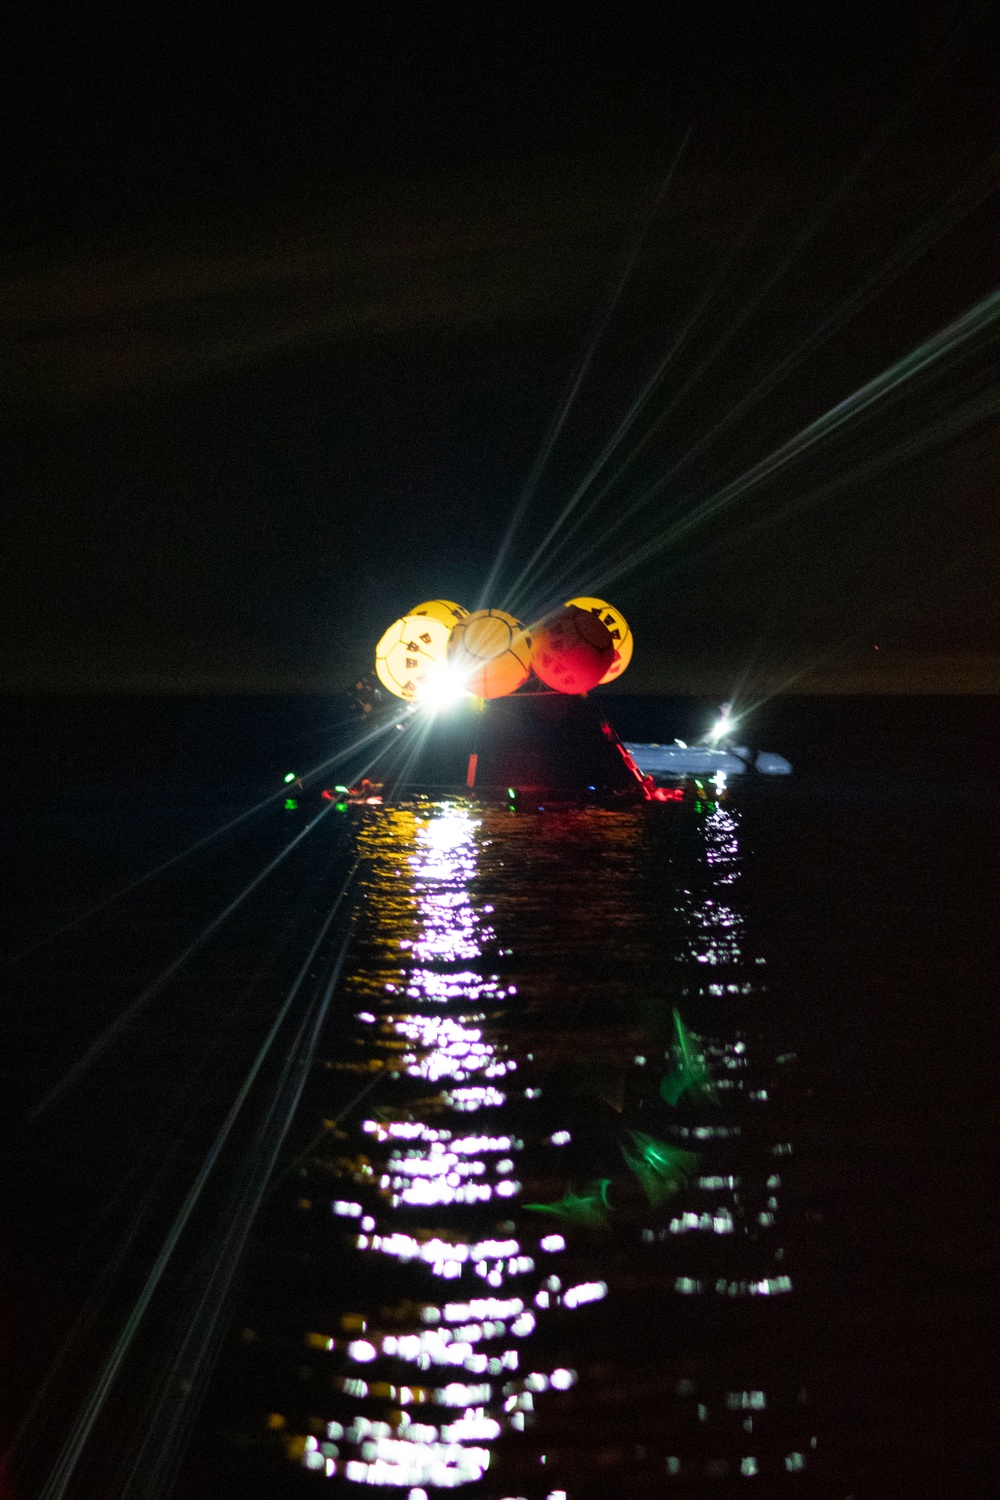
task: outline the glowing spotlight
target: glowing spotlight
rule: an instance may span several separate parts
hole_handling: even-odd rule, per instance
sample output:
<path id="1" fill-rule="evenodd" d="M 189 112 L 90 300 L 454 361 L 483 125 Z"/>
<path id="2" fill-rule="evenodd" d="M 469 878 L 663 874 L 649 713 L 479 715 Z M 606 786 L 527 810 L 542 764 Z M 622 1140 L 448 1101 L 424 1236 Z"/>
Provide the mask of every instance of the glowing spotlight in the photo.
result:
<path id="1" fill-rule="evenodd" d="M 445 708 L 470 695 L 459 673 L 446 664 L 442 663 L 428 670 L 425 682 L 422 684 L 417 700 L 432 712 Z"/>
<path id="2" fill-rule="evenodd" d="M 726 738 L 733 733 L 737 721 L 732 715 L 732 705 L 728 703 L 723 703 L 720 709 L 720 717 L 709 732 L 707 739 L 713 745 Z"/>

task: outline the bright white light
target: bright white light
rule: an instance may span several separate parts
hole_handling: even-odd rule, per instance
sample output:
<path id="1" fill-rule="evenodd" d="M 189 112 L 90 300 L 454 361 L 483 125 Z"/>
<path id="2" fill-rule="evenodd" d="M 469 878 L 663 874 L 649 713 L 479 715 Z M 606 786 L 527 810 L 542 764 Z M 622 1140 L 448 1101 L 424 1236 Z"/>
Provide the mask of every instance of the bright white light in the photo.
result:
<path id="1" fill-rule="evenodd" d="M 607 1296 L 608 1289 L 606 1283 L 601 1282 L 583 1284 L 568 1289 L 563 1296 L 564 1306 L 571 1308 L 590 1302 L 600 1300 Z"/>
<path id="2" fill-rule="evenodd" d="M 343 1472 L 348 1482 L 381 1486 L 388 1485 L 410 1486 L 414 1479 L 422 1482 L 416 1493 L 426 1493 L 422 1485 L 429 1485 L 434 1488 L 455 1488 L 479 1480 L 489 1465 L 490 1457 L 488 1450 L 481 1448 L 468 1448 L 452 1443 L 409 1443 L 403 1438 L 381 1438 L 367 1441 L 362 1446 L 363 1459 L 348 1461 Z"/>
<path id="3" fill-rule="evenodd" d="M 466 1409 L 461 1418 L 441 1429 L 441 1437 L 443 1442 L 454 1443 L 472 1440 L 494 1439 L 500 1435 L 501 1427 L 499 1422 L 486 1416 L 482 1407 L 474 1409 Z"/>
<path id="4" fill-rule="evenodd" d="M 468 1302 L 446 1304 L 443 1310 L 445 1321 L 450 1322 L 463 1322 L 471 1317 L 478 1318 L 502 1319 L 518 1315 L 524 1310 L 523 1300 L 516 1298 L 503 1300 L 492 1298 L 472 1299 Z"/>
<path id="5" fill-rule="evenodd" d="M 445 707 L 469 695 L 467 687 L 461 677 L 446 664 L 442 663 L 430 668 L 420 694 L 420 702 L 432 711 Z"/>
<path id="6" fill-rule="evenodd" d="M 735 727 L 735 721 L 731 718 L 729 714 L 722 714 L 710 732 L 708 738 L 713 743 L 726 736 L 732 733 Z"/>
<path id="7" fill-rule="evenodd" d="M 364 1340 L 358 1340 L 350 1343 L 347 1350 L 349 1358 L 361 1362 L 367 1362 L 373 1360 L 377 1357 L 377 1350 L 372 1344 Z"/>
<path id="8" fill-rule="evenodd" d="M 492 1398 L 492 1387 L 488 1382 L 475 1385 L 452 1383 L 435 1391 L 434 1398 L 437 1404 L 452 1407 L 468 1407 L 473 1403 L 486 1403 Z"/>

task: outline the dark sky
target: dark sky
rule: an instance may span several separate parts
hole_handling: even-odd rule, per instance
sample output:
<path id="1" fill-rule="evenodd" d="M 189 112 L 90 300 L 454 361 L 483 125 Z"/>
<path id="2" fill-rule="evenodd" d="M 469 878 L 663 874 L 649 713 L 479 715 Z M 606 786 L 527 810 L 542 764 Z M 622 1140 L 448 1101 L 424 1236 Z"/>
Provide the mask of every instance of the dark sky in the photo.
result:
<path id="1" fill-rule="evenodd" d="M 1000 23 L 992 4 L 722 5 L 352 3 L 274 6 L 262 21 L 237 8 L 36 9 L 5 59 L 2 303 L 3 470 L 10 518 L 2 585 L 8 635 L 0 686 L 20 691 L 336 690 L 369 665 L 376 638 L 393 617 L 425 596 L 475 603 L 583 345 L 684 137 L 689 141 L 509 554 L 508 579 L 531 553 L 665 351 L 687 330 L 631 437 L 658 429 L 564 548 L 565 579 L 546 575 L 523 605 L 579 591 L 610 571 L 605 592 L 632 617 L 638 648 L 623 690 L 763 691 L 779 684 L 881 690 L 996 689 L 1000 664 L 996 507 L 1000 426 L 996 328 L 987 328 L 707 521 L 670 535 L 707 498 L 1000 285 Z M 626 522 L 626 508 L 668 472 L 663 490 Z"/>

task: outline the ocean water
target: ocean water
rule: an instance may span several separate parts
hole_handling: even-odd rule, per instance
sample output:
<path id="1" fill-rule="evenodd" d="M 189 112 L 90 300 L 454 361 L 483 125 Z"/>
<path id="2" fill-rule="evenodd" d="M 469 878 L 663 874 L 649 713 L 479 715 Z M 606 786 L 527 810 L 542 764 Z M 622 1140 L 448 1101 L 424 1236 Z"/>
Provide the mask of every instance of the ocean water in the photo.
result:
<path id="1" fill-rule="evenodd" d="M 796 700 L 773 704 L 752 729 L 797 766 L 787 782 L 685 787 L 684 800 L 632 811 L 486 809 L 461 798 L 351 807 L 296 793 L 169 864 L 346 736 L 337 707 L 317 701 L 12 705 L 6 723 L 11 892 L 5 911 L 4 1204 L 1 1234 L 6 1496 L 429 1495 L 447 1489 L 497 1500 L 628 1495 L 893 1496 L 996 1493 L 994 1309 L 996 1137 L 997 706 L 991 701 Z M 706 704 L 632 699 L 616 703 L 610 717 L 628 738 L 691 737 Z M 46 937 L 164 862 L 164 872 L 47 942 Z"/>

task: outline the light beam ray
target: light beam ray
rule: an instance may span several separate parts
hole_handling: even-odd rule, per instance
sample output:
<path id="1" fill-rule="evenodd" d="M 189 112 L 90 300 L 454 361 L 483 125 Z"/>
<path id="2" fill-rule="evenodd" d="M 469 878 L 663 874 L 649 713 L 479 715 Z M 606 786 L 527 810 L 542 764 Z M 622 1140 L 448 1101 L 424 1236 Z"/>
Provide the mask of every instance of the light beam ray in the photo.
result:
<path id="1" fill-rule="evenodd" d="M 981 394 L 935 417 L 891 447 L 877 451 L 842 473 L 819 485 L 811 487 L 782 504 L 755 517 L 717 541 L 700 549 L 689 558 L 688 562 L 701 562 L 741 544 L 753 536 L 789 521 L 796 515 L 813 508 L 865 480 L 876 477 L 899 464 L 917 458 L 986 420 L 1000 409 L 1000 383 Z"/>
<path id="2" fill-rule="evenodd" d="M 871 161 L 898 127 L 898 121 L 878 135 L 857 158 L 836 188 L 813 216 L 780 262 L 721 340 L 716 344 L 685 385 L 681 394 L 686 394 L 730 342 L 737 329 L 745 325 L 794 263 L 804 248 L 813 240 L 837 206 L 861 178 Z M 676 396 L 664 412 L 658 417 L 616 471 L 612 480 L 605 485 L 594 503 L 599 502 L 632 463 L 678 403 Z M 749 224 L 741 237 L 740 244 L 749 232 Z M 594 507 L 592 503 L 586 510 L 589 515 Z"/>
<path id="3" fill-rule="evenodd" d="M 902 274 L 918 263 L 922 256 L 993 195 L 1000 186 L 997 169 L 1000 164 L 1000 153 L 995 153 L 977 167 L 970 177 L 879 265 L 859 288 L 855 289 L 774 366 L 758 378 L 742 398 L 728 408 L 724 415 L 677 459 L 665 473 L 631 503 L 617 510 L 603 530 L 599 546 L 605 549 L 609 537 L 629 523 L 661 491 L 736 422 L 793 373 L 809 355 L 825 345 Z M 622 476 L 631 461 L 659 427 L 662 417 L 649 429 L 626 460 L 587 506 L 586 510 L 550 554 L 551 562 Z M 588 545 L 548 586 L 551 598 L 571 587 L 587 557 L 597 550 L 598 544 Z M 691 388 L 690 380 L 681 395 Z"/>
<path id="4" fill-rule="evenodd" d="M 613 456 L 635 423 L 668 369 L 723 283 L 745 242 L 751 227 L 749 223 L 737 239 L 701 298 L 684 322 L 665 355 L 661 358 L 606 445 L 571 495 L 509 589 L 502 608 L 508 608 L 530 581 L 533 572 L 548 549 L 550 557 L 556 556 L 605 495 L 611 490 L 665 419 L 672 407 L 672 403 L 659 416 L 568 530 L 563 532 L 564 526 L 599 474 Z M 559 540 L 555 548 L 551 545 L 558 536 Z"/>
<path id="5" fill-rule="evenodd" d="M 741 474 L 706 497 L 689 505 L 680 515 L 652 539 L 606 565 L 589 580 L 588 587 L 596 591 L 614 579 L 639 568 L 680 539 L 734 505 L 776 473 L 783 470 L 848 426 L 871 414 L 932 369 L 951 360 L 976 339 L 988 337 L 1000 317 L 1000 291 L 994 291 L 803 428 Z M 649 493 L 663 487 L 658 480 Z"/>
<path id="6" fill-rule="evenodd" d="M 678 474 L 761 399 L 792 374 L 806 357 L 825 344 L 891 283 L 918 262 L 922 256 L 997 191 L 1000 153 L 994 153 L 976 168 L 959 188 L 929 215 L 883 262 L 786 356 L 756 380 L 743 398 L 730 407 L 721 419 L 680 457 L 653 489 L 644 492 L 637 501 L 617 511 L 602 536 L 601 545 Z M 666 409 L 658 417 L 550 553 L 546 563 L 550 564 L 628 469 L 684 395 L 729 342 L 736 329 L 745 324 L 851 188 L 860 178 L 869 163 L 896 127 L 882 134 L 860 157 L 732 327 Z M 546 587 L 545 602 L 575 587 L 577 574 L 585 556 L 597 549 L 594 543 Z M 579 489 L 564 509 L 572 508 L 579 497 Z M 533 599 L 531 609 L 524 605 L 529 615 L 541 605 Z M 558 522 L 545 539 L 547 544 L 558 529 Z M 533 567 L 545 543 L 530 561 Z M 591 478 L 589 474 L 580 489 L 585 489 Z M 523 583 L 527 567 L 517 582 Z"/>
<path id="7" fill-rule="evenodd" d="M 37 950 L 110 908 L 143 886 L 184 861 L 265 809 L 274 806 L 287 795 L 283 787 L 235 817 L 110 895 L 89 909 L 49 932 L 15 955 L 0 959 L 0 967 L 13 967 Z M 304 785 L 347 759 L 361 748 L 388 732 L 395 724 L 381 724 L 344 749 L 313 767 L 300 778 Z"/>
<path id="8" fill-rule="evenodd" d="M 131 1002 L 120 1013 L 71 1066 L 26 1117 L 26 1124 L 32 1124 L 54 1104 L 92 1065 L 114 1040 L 170 982 L 196 953 L 200 951 L 228 919 L 281 863 L 332 810 L 334 804 L 330 803 L 319 812 L 244 888 L 216 917 L 212 919 L 174 961 L 169 965 Z"/>
<path id="9" fill-rule="evenodd" d="M 160 1377 L 158 1399 L 144 1424 L 144 1435 L 121 1492 L 123 1500 L 150 1500 L 171 1487 L 184 1452 L 203 1392 L 217 1355 L 233 1279 L 261 1204 L 274 1174 L 280 1152 L 296 1112 L 328 1009 L 342 972 L 353 934 L 349 927 L 318 997 L 306 1008 L 293 1043 L 289 1049 L 241 1183 L 236 1188 L 223 1215 L 225 1231 L 195 1308 L 185 1320 L 183 1339 L 171 1363 Z M 339 900 L 322 931 L 325 936 Z"/>
<path id="10" fill-rule="evenodd" d="M 175 1249 L 260 1071 L 326 936 L 336 914 L 354 879 L 360 860 L 356 860 L 329 912 L 314 943 L 285 999 L 178 1212 L 114 1346 L 104 1363 L 40 1493 L 39 1500 L 63 1500 L 77 1465 Z"/>
<path id="11" fill-rule="evenodd" d="M 549 459 L 567 420 L 607 327 L 630 279 L 644 242 L 677 170 L 693 130 L 689 126 L 650 209 L 644 217 L 627 256 L 623 269 L 603 308 L 599 309 L 561 402 L 523 487 L 505 534 L 480 593 L 478 608 L 484 608 L 491 597 L 503 568 L 515 534 L 535 493 Z"/>

